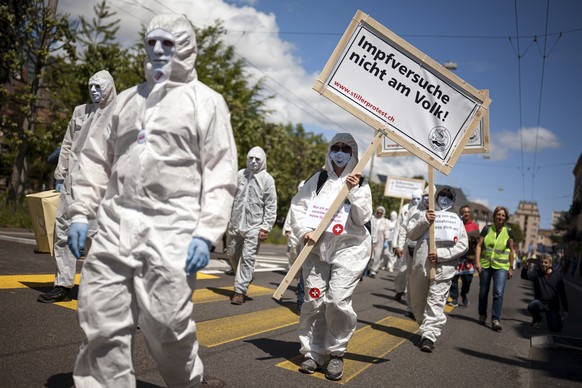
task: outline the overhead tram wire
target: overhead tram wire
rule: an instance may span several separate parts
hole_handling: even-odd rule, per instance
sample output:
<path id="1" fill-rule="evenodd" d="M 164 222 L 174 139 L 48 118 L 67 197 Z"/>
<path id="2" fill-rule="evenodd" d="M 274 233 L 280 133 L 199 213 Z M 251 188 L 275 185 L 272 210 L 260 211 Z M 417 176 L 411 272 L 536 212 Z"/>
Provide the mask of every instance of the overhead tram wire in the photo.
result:
<path id="1" fill-rule="evenodd" d="M 322 116 L 341 131 L 338 132 L 347 131 L 343 126 L 333 120 L 322 113 L 318 112 L 312 113 L 307 109 L 301 106 L 290 99 L 279 93 L 279 91 L 273 88 L 270 88 L 272 91 L 313 118 L 325 126 L 329 124 L 324 122 L 321 119 Z M 269 75 L 259 67 L 255 65 L 245 57 L 238 53 L 237 53 L 235 49 L 234 53 L 251 66 L 259 71 L 274 82 L 300 101 L 303 102 L 303 100 L 282 84 Z M 246 32 L 242 30 L 242 34 L 239 40 L 244 36 Z M 176 12 L 165 6 L 164 7 L 166 8 L 175 13 Z M 311 109 L 311 105 L 305 104 L 310 109 Z M 160 4 L 158 0 L 154 0 L 159 4 Z M 264 85 L 268 88 L 268 83 Z M 145 7 L 143 8 L 152 11 Z M 191 22 L 193 26 L 197 27 Z"/>
<path id="2" fill-rule="evenodd" d="M 117 9 L 122 12 L 130 16 L 139 21 L 143 24 L 147 24 L 147 21 L 145 21 L 141 19 L 134 14 L 124 9 L 124 7 L 120 7 L 120 6 L 113 3 L 109 3 L 109 4 Z M 122 3 L 130 5 L 135 6 L 135 4 L 130 2 L 126 0 L 116 0 Z"/>
<path id="3" fill-rule="evenodd" d="M 547 55 L 547 32 L 549 20 L 549 6 L 550 8 L 549 0 L 547 0 L 545 33 L 542 60 L 542 65 L 539 97 L 538 110 L 537 124 L 535 141 L 533 166 L 532 173 L 532 187 L 531 196 L 533 201 L 534 196 L 536 169 L 537 156 L 539 133 L 539 129 L 541 121 L 541 113 L 544 81 L 545 67 Z"/>
<path id="4" fill-rule="evenodd" d="M 323 122 L 320 117 L 324 118 L 342 132 L 343 131 L 347 131 L 342 125 L 336 122 L 332 119 L 328 117 L 324 114 L 320 112 L 315 111 L 309 104 L 304 104 L 303 100 L 292 91 L 287 88 L 287 87 L 276 80 L 256 65 L 240 54 L 235 50 L 234 53 L 251 66 L 259 71 L 263 74 L 273 82 L 282 88 L 299 101 L 307 107 L 307 109 L 299 105 L 279 92 L 279 91 L 271 87 L 270 89 L 281 97 L 289 102 L 306 113 L 317 121 L 324 125 L 328 125 L 328 123 Z M 267 83 L 264 85 L 268 87 Z"/>
<path id="5" fill-rule="evenodd" d="M 504 40 L 508 38 L 507 35 L 500 36 L 496 35 L 460 35 L 438 34 L 397 34 L 403 38 L 417 38 L 462 39 L 495 39 Z M 226 31 L 233 33 L 243 33 L 266 34 L 289 35 L 299 35 L 322 36 L 342 36 L 344 32 L 313 32 L 291 31 L 271 31 L 235 30 L 229 29 Z M 573 29 L 551 33 L 544 35 L 548 37 L 556 35 L 560 37 L 566 34 L 578 32 L 582 32 L 582 27 Z M 521 39 L 531 39 L 541 36 L 539 35 L 522 35 Z M 510 39 L 519 38 L 519 36 L 509 37 Z"/>
<path id="6" fill-rule="evenodd" d="M 517 0 L 514 0 L 514 4 L 515 16 L 517 49 L 518 67 L 518 100 L 519 122 L 520 144 L 521 167 L 522 189 L 522 198 L 525 199 L 525 176 L 524 161 L 523 138 L 523 124 L 522 101 L 522 92 L 521 69 L 521 58 L 519 33 L 517 4 Z"/>

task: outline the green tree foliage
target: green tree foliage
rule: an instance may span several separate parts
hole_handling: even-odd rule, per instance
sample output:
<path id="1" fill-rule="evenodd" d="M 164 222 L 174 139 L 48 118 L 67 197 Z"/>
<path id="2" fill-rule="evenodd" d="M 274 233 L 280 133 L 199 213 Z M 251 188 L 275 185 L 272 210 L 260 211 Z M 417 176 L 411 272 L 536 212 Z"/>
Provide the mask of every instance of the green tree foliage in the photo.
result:
<path id="1" fill-rule="evenodd" d="M 4 109 L 2 123 L 3 139 L 9 146 L 11 158 L 24 150 L 24 155 L 31 160 L 30 171 L 20 175 L 22 180 L 35 190 L 51 187 L 54 166 L 46 166 L 46 157 L 60 144 L 69 119 L 75 106 L 89 101 L 87 85 L 89 77 L 99 70 L 107 70 L 112 74 L 118 92 L 144 81 L 143 65 L 145 56 L 143 39 L 146 30 L 142 28 L 137 45 L 129 49 L 121 49 L 115 37 L 120 21 L 104 0 L 94 7 L 94 16 L 90 21 L 83 18 L 69 21 L 68 15 L 52 15 L 45 12 L 43 0 L 14 1 L 0 5 L 0 19 L 3 35 L 6 28 L 4 21 L 10 22 L 9 36 L 24 35 L 14 46 L 2 41 L 0 48 L 5 54 L 2 64 L 9 64 L 1 75 L 10 75 L 12 81 L 19 79 L 13 75 L 17 69 L 31 68 L 36 90 L 32 80 L 22 81 L 18 93 L 3 87 L 1 96 L 14 107 L 9 120 Z M 307 179 L 324 164 L 328 142 L 323 136 L 306 131 L 301 124 L 289 124 L 271 123 L 266 120 L 266 102 L 270 97 L 264 92 L 262 82 L 250 76 L 247 63 L 235 53 L 235 48 L 224 43 L 225 30 L 219 21 L 215 25 L 196 30 L 198 46 L 197 73 L 200 80 L 224 96 L 231 113 L 231 121 L 238 153 L 239 168 L 245 168 L 247 152 L 254 146 L 261 146 L 267 154 L 267 168 L 276 180 L 278 199 L 278 223 L 282 224 L 299 183 Z M 388 210 L 398 210 L 400 200 L 383 196 L 384 186 L 371 182 L 371 187 L 375 206 L 382 205 Z M 40 104 L 43 108 L 42 121 L 31 113 Z M 74 34 L 78 34 L 78 47 L 74 45 Z M 56 55 L 55 48 L 66 48 Z M 38 124 L 31 131 L 31 123 Z M 23 149 L 20 143 L 27 143 Z M 47 35 L 53 39 L 45 40 Z"/>
<path id="2" fill-rule="evenodd" d="M 262 95 L 262 82 L 251 83 L 250 78 L 245 70 L 245 63 L 241 58 L 237 58 L 233 46 L 226 45 L 222 39 L 226 31 L 219 21 L 216 25 L 196 30 L 198 49 L 196 65 L 199 80 L 221 94 L 225 99 L 231 114 L 231 121 L 239 155 L 239 164 L 246 160 L 246 154 L 251 147 L 261 144 L 261 140 L 265 138 L 264 132 L 269 127 L 264 125 L 265 99 Z"/>
<path id="3" fill-rule="evenodd" d="M 300 123 L 296 126 L 275 124 L 264 124 L 266 128 L 262 132 L 263 138 L 256 144 L 262 147 L 267 155 L 267 169 L 276 181 L 278 200 L 278 224 L 283 225 L 291 200 L 296 193 L 300 183 L 310 177 L 324 165 L 328 143 L 321 135 L 317 135 L 311 132 L 306 132 Z M 242 166 L 246 165 L 246 155 L 248 151 L 241 151 L 244 161 Z"/>
<path id="4" fill-rule="evenodd" d="M 46 89 L 43 77 L 45 70 L 53 64 L 53 53 L 58 51 L 74 58 L 75 53 L 74 42 L 74 27 L 69 24 L 67 15 L 56 15 L 56 1 L 33 0 L 24 2 L 14 0 L 1 3 L 0 12 L 0 20 L 8 22 L 2 27 L 12 41 L 1 55 L 7 54 L 7 72 L 8 82 L 2 85 L 1 95 L 6 97 L 2 105 L 2 116 L 1 127 L 4 145 L 8 147 L 7 154 L 13 157 L 13 162 L 7 197 L 8 202 L 21 196 L 29 183 L 29 161 L 40 155 L 38 147 L 45 135 L 48 103 Z"/>
<path id="5" fill-rule="evenodd" d="M 397 198 L 384 196 L 385 186 L 384 184 L 373 182 L 369 182 L 370 187 L 372 194 L 373 205 L 374 209 L 379 206 L 382 206 L 387 210 L 385 215 L 388 219 L 391 211 L 396 211 L 396 213 L 399 213 L 401 200 Z M 408 202 L 406 200 L 403 204 Z"/>
<path id="6" fill-rule="evenodd" d="M 134 50 L 122 49 L 116 40 L 116 35 L 121 19 L 117 18 L 117 13 L 111 11 L 105 0 L 101 2 L 93 7 L 95 15 L 89 23 L 85 18 L 80 17 L 80 32 L 79 36 L 80 46 L 80 60 L 76 70 L 78 80 L 77 85 L 82 101 L 89 101 L 89 96 L 87 83 L 90 77 L 98 71 L 105 70 L 110 72 L 115 81 L 117 93 L 144 81 L 143 60 L 145 56 L 144 52 L 138 48 Z"/>
<path id="7" fill-rule="evenodd" d="M 266 113 L 265 102 L 269 97 L 264 95 L 261 81 L 252 83 L 246 70 L 247 66 L 244 60 L 236 55 L 234 47 L 226 45 L 222 39 L 225 31 L 219 21 L 213 26 L 196 30 L 198 47 L 198 54 L 196 65 L 199 80 L 214 89 L 224 97 L 230 110 L 232 127 L 237 147 L 239 168 L 245 168 L 248 151 L 255 146 L 263 147 L 267 155 L 267 170 L 275 179 L 278 198 L 278 223 L 283 224 L 292 197 L 296 193 L 298 184 L 309 177 L 324 164 L 327 142 L 322 136 L 305 131 L 301 123 L 296 126 L 268 123 L 265 118 Z"/>

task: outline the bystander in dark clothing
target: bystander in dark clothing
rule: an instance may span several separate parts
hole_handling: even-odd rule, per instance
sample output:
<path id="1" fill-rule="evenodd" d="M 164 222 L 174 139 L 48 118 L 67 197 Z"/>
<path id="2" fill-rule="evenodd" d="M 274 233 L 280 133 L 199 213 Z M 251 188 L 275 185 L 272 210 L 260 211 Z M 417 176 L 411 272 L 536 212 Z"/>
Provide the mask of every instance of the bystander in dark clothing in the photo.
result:
<path id="1" fill-rule="evenodd" d="M 533 281 L 534 287 L 534 300 L 528 306 L 528 310 L 532 316 L 532 326 L 539 324 L 542 320 L 542 313 L 546 313 L 547 324 L 550 331 L 561 331 L 563 327 L 563 322 L 568 314 L 568 303 L 562 274 L 561 272 L 552 270 L 552 259 L 550 255 L 546 254 L 542 258 L 539 267 L 533 267 L 534 259 L 529 259 L 526 265 L 522 266 L 521 278 Z M 563 312 L 561 316 L 560 312 L 561 307 Z"/>

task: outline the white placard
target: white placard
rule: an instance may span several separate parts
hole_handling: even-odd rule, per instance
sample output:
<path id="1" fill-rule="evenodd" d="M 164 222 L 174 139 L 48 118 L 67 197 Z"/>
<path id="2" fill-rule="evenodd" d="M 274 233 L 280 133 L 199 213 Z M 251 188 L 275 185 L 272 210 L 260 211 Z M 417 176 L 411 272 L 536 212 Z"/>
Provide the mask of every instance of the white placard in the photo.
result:
<path id="1" fill-rule="evenodd" d="M 487 110 L 485 115 L 480 121 L 469 138 L 463 150 L 462 154 L 468 154 L 485 153 L 489 152 L 489 140 L 490 136 L 489 117 L 489 110 Z M 382 157 L 389 156 L 411 156 L 412 154 L 403 147 L 387 137 L 383 137 L 382 149 L 378 152 L 378 156 Z M 484 92 L 488 94 L 488 90 L 481 90 Z"/>
<path id="2" fill-rule="evenodd" d="M 435 211 L 435 220 L 434 224 L 435 236 L 435 241 L 440 242 L 446 242 L 457 243 L 461 230 L 459 228 L 464 227 L 457 214 L 451 212 L 445 211 Z"/>
<path id="3" fill-rule="evenodd" d="M 425 185 L 425 181 L 420 179 L 416 179 L 396 177 L 389 176 L 387 177 L 384 195 L 390 197 L 402 198 L 407 199 L 411 199 L 412 195 L 415 190 L 423 190 Z"/>
<path id="4" fill-rule="evenodd" d="M 359 10 L 314 86 L 316 90 L 375 129 L 383 129 L 392 140 L 445 174 L 450 171 L 490 102 L 487 95 L 472 87 L 458 77 Z"/>
<path id="5" fill-rule="evenodd" d="M 306 215 L 305 224 L 306 228 L 316 229 L 328 210 L 332 202 L 327 198 L 314 197 L 309 203 Z M 338 210 L 329 224 L 326 231 L 337 235 L 341 234 L 345 234 L 345 228 L 351 205 L 347 204 L 343 204 Z M 338 229 L 334 230 L 337 225 L 341 225 L 341 230 Z"/>

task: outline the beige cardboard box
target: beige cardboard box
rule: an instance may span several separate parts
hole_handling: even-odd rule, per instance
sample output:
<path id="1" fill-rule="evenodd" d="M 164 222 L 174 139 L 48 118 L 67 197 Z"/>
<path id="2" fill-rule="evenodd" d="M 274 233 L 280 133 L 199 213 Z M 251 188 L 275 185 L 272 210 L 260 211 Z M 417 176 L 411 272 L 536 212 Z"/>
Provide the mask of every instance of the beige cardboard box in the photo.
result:
<path id="1" fill-rule="evenodd" d="M 54 244 L 54 234 L 57 208 L 60 194 L 53 190 L 41 192 L 27 195 L 27 201 L 33 225 L 38 251 L 53 254 Z"/>

